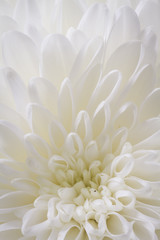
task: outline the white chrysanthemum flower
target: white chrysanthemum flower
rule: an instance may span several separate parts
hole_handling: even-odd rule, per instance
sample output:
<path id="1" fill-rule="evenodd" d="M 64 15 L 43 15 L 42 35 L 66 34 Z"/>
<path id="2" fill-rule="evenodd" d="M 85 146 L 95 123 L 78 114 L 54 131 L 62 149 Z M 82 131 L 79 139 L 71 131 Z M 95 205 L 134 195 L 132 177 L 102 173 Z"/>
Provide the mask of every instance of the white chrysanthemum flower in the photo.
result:
<path id="1" fill-rule="evenodd" d="M 0 240 L 156 240 L 160 239 L 160 75 L 159 71 L 160 55 L 160 2 L 155 0 L 111 0 L 105 1 L 79 0 L 0 0 L 0 36 L 1 40 L 0 55 L 0 171 Z"/>

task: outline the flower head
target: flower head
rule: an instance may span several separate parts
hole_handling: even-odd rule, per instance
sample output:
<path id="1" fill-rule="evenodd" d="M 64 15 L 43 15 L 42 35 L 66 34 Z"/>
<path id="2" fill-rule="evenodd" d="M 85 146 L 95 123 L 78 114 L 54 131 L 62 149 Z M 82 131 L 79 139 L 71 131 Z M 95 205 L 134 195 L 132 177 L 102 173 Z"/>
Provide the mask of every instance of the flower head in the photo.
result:
<path id="1" fill-rule="evenodd" d="M 160 240 L 160 116 L 160 77 L 159 70 L 160 54 L 159 50 L 160 36 L 159 24 L 160 20 L 160 4 L 158 0 L 120 1 L 116 0 L 100 1 L 53 0 L 53 1 L 34 0 L 4 1 L 0 2 L 0 10 L 2 10 L 0 29 L 1 38 L 0 57 L 0 156 L 0 239 L 7 240 L 67 240 L 71 239 L 80 240 Z"/>

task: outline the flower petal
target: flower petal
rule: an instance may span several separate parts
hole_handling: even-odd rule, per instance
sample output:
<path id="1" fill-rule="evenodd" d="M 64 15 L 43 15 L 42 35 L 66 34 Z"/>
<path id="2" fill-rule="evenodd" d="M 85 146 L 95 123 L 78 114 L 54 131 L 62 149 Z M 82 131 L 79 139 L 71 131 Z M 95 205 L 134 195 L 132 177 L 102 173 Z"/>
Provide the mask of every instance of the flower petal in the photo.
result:
<path id="1" fill-rule="evenodd" d="M 147 26 L 152 26 L 153 30 L 157 33 L 160 34 L 160 32 L 158 22 L 160 22 L 160 5 L 158 1 L 141 1 L 139 5 L 137 7 L 136 11 L 139 17 L 141 24 L 143 28 Z M 152 16 L 151 17 L 150 12 L 154 12 L 154 16 Z"/>
<path id="2" fill-rule="evenodd" d="M 42 51 L 41 68 L 40 68 L 42 76 L 47 79 L 54 83 L 54 85 L 58 88 L 60 87 L 61 83 L 64 79 L 64 78 L 68 76 L 72 66 L 74 59 L 74 51 L 72 46 L 70 42 L 64 36 L 59 34 L 55 35 L 56 34 L 52 35 L 49 35 L 45 40 L 43 44 Z"/>
<path id="3" fill-rule="evenodd" d="M 91 141 L 92 137 L 92 132 L 91 123 L 88 113 L 85 111 L 80 111 L 75 121 L 75 130 L 77 133 L 81 138 L 84 143 L 86 143 L 90 141 Z"/>
<path id="4" fill-rule="evenodd" d="M 73 95 L 73 93 L 70 82 L 68 79 L 66 79 L 62 82 L 58 100 L 58 104 L 59 116 L 60 120 L 65 128 L 68 132 L 71 131 L 73 122 L 74 121 L 75 113 L 75 103 Z"/>
<path id="5" fill-rule="evenodd" d="M 50 141 L 49 136 L 49 127 L 53 119 L 54 119 L 52 114 L 45 108 L 40 105 L 36 104 L 30 104 L 28 107 L 28 117 L 30 124 L 30 125 L 34 132 L 35 133 L 41 137 L 43 139 L 48 142 Z"/>
<path id="6" fill-rule="evenodd" d="M 127 6 L 124 6 L 117 10 L 117 11 L 115 15 L 115 22 L 111 30 L 107 44 L 107 56 L 109 56 L 113 53 L 114 49 L 118 48 L 121 45 L 131 40 L 138 40 L 140 36 L 140 24 L 138 18 L 133 9 Z"/>
<path id="7" fill-rule="evenodd" d="M 119 71 L 115 70 L 110 72 L 105 76 L 104 75 L 103 79 L 98 82 L 89 101 L 87 108 L 87 110 L 90 114 L 92 113 L 93 115 L 93 112 L 98 106 L 102 101 L 106 101 L 111 102 L 111 101 L 116 95 L 116 94 L 118 91 L 121 81 L 121 75 Z"/>
<path id="8" fill-rule="evenodd" d="M 11 130 L 8 126 L 4 126 L 6 125 L 2 123 L 0 125 L 0 133 L 1 131 L 0 140 L 0 148 L 3 154 L 11 159 L 15 159 L 13 160 L 24 162 L 26 159 L 26 151 L 23 140 L 23 136 L 19 136 L 19 135 L 15 133 L 16 132 L 16 128 L 15 131 L 15 132 Z"/>
<path id="9" fill-rule="evenodd" d="M 106 5 L 101 3 L 96 3 L 90 7 L 85 13 L 80 22 L 78 28 L 79 29 L 85 33 L 87 37 L 92 37 L 96 35 L 99 36 L 103 36 L 107 33 L 108 33 L 110 25 L 109 24 L 109 12 Z"/>
<path id="10" fill-rule="evenodd" d="M 8 123 L 9 121 L 12 122 L 17 128 L 19 127 L 24 133 L 28 133 L 30 130 L 29 126 L 27 122 L 20 114 L 8 107 L 2 104 L 0 104 L 0 119 L 6 120 Z"/>
<path id="11" fill-rule="evenodd" d="M 16 110 L 24 116 L 26 116 L 26 107 L 29 101 L 29 98 L 27 90 L 23 82 L 16 72 L 10 68 L 4 68 L 3 70 L 6 81 L 8 84 L 11 90 L 12 95 L 16 106 Z M 18 100 L 21 99 L 21 101 Z"/>
<path id="12" fill-rule="evenodd" d="M 111 56 L 107 62 L 105 68 L 105 73 L 107 73 L 115 69 L 119 70 L 122 75 L 122 79 L 123 79 L 121 86 L 121 87 L 127 82 L 130 77 L 135 71 L 138 65 L 140 56 L 141 47 L 141 43 L 137 41 L 131 41 L 131 42 L 124 44 L 117 49 L 116 50 Z M 126 62 L 127 64 L 127 70 L 126 67 Z"/>
<path id="13" fill-rule="evenodd" d="M 140 120 L 143 121 L 149 118 L 158 117 L 160 114 L 160 108 L 158 103 L 160 103 L 160 88 L 156 89 L 146 98 L 141 107 L 140 114 Z"/>
<path id="14" fill-rule="evenodd" d="M 25 214 L 23 218 L 22 227 L 22 233 L 26 236 L 32 236 L 39 235 L 41 231 L 43 231 L 48 228 L 49 228 L 49 225 L 47 221 L 46 220 L 46 210 L 41 209 L 37 208 L 39 209 L 34 208 L 36 209 L 32 209 Z"/>
<path id="15" fill-rule="evenodd" d="M 53 84 L 49 81 L 45 79 L 41 78 L 32 78 L 29 85 L 29 91 L 31 98 L 32 101 L 36 103 L 41 104 L 50 111 L 54 114 L 56 115 L 57 113 L 57 102 L 58 94 L 56 89 Z"/>
<path id="16" fill-rule="evenodd" d="M 25 82 L 27 83 L 31 77 L 38 75 L 38 57 L 37 48 L 29 37 L 17 31 L 12 31 L 4 34 L 2 40 L 2 52 L 5 63 L 16 71 Z"/>
<path id="17" fill-rule="evenodd" d="M 16 208 L 19 208 L 24 206 L 29 205 L 32 203 L 35 198 L 33 195 L 24 191 L 16 191 L 14 192 L 10 192 L 0 197 L 0 212 L 8 212 L 16 210 Z"/>

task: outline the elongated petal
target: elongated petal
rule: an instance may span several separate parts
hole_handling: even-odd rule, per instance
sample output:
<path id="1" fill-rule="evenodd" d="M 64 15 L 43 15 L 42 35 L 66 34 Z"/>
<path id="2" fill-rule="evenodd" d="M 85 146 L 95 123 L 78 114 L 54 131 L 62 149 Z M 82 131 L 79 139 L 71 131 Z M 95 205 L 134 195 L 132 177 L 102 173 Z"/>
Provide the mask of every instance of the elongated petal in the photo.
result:
<path id="1" fill-rule="evenodd" d="M 2 39 L 2 52 L 4 60 L 7 66 L 9 66 L 14 69 L 17 73 L 19 73 L 22 79 L 27 83 L 31 77 L 38 75 L 38 54 L 37 49 L 35 45 L 29 37 L 19 32 L 15 31 L 10 31 L 12 32 L 5 33 L 5 34 Z"/>
<path id="2" fill-rule="evenodd" d="M 64 79 L 64 78 L 68 76 L 72 66 L 74 59 L 74 51 L 70 42 L 62 35 L 49 35 L 45 40 L 43 44 L 42 52 L 41 67 L 41 75 L 49 80 L 53 82 L 56 87 L 59 88 L 61 83 Z"/>

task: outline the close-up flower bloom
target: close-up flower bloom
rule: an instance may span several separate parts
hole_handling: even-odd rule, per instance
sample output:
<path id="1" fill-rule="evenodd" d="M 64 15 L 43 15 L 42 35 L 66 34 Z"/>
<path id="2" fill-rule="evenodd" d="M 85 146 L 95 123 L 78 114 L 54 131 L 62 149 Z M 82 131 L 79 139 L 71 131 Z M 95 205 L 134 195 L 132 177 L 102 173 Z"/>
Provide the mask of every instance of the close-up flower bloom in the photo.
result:
<path id="1" fill-rule="evenodd" d="M 23 0 L 0 0 L 0 7 L 0 240 L 160 240 L 160 0 Z"/>

